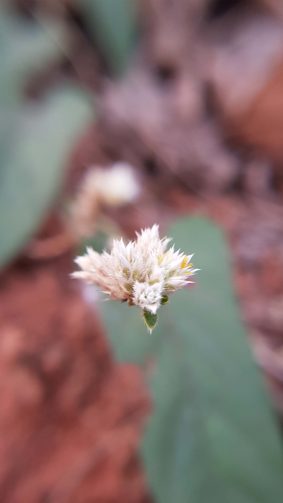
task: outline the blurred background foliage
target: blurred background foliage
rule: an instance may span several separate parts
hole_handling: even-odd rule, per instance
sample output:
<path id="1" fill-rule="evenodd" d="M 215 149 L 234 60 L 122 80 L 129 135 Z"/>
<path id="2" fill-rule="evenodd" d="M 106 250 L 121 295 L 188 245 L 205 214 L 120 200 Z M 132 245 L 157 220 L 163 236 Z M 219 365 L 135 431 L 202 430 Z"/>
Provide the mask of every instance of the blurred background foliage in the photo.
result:
<path id="1" fill-rule="evenodd" d="M 7 463 L 0 475 L 1 501 L 85 501 L 144 503 L 207 503 L 274 503 L 283 501 L 282 448 L 278 417 L 282 419 L 283 248 L 282 173 L 283 150 L 283 14 L 280 0 L 209 0 L 169 2 L 165 0 L 6 0 L 0 4 L 0 266 L 3 278 L 0 353 L 0 374 L 7 385 L 3 392 L 0 448 Z M 182 250 L 196 253 L 196 266 L 202 268 L 195 288 L 179 293 L 161 310 L 159 326 L 150 337 L 136 311 L 122 304 L 94 302 L 95 292 L 69 282 L 73 256 L 88 242 L 100 250 L 114 234 L 130 236 L 140 227 L 158 222 L 164 230 L 173 219 L 168 233 Z M 95 224 L 91 237 L 74 230 L 74 202 L 80 193 L 83 176 L 90 167 L 111 167 L 117 162 L 128 162 L 142 193 L 134 200 L 111 206 L 100 196 L 85 202 Z M 132 364 L 140 366 L 151 396 L 152 407 L 145 406 Z M 115 360 L 111 360 L 99 320 L 100 311 Z M 254 358 L 264 369 L 271 391 L 269 398 Z M 138 448 L 133 438 L 139 437 L 141 467 L 133 458 Z M 99 463 L 106 479 L 100 485 L 95 471 Z M 199 213 L 210 216 L 178 219 L 179 214 Z M 57 444 L 57 431 L 71 435 Z M 235 285 L 241 301 L 240 315 L 234 292 Z M 24 439 L 34 439 L 30 452 Z M 120 377 L 126 362 L 127 378 Z M 114 478 L 112 492 L 106 488 Z M 69 444 L 76 446 L 69 456 Z M 47 449 L 52 445 L 54 459 Z"/>
<path id="2" fill-rule="evenodd" d="M 91 0 L 84 0 L 78 4 L 93 39 L 97 41 L 112 73 L 118 75 L 122 73 L 126 68 L 137 41 L 137 4 L 136 0 L 110 0 L 94 2 Z M 115 28 L 113 31 L 113 20 L 115 20 Z"/>
<path id="3" fill-rule="evenodd" d="M 72 143 L 77 135 L 92 117 L 90 100 L 79 90 L 64 87 L 54 90 L 39 103 L 24 100 L 24 93 L 28 80 L 37 71 L 45 65 L 49 65 L 64 54 L 67 49 L 66 35 L 63 26 L 48 23 L 44 20 L 26 20 L 10 13 L 2 5 L 0 13 L 1 57 L 0 97 L 1 101 L 1 144 L 0 226 L 3 237 L 0 248 L 0 265 L 4 265 L 13 258 L 37 229 L 59 190 L 63 179 L 63 169 L 66 164 Z"/>

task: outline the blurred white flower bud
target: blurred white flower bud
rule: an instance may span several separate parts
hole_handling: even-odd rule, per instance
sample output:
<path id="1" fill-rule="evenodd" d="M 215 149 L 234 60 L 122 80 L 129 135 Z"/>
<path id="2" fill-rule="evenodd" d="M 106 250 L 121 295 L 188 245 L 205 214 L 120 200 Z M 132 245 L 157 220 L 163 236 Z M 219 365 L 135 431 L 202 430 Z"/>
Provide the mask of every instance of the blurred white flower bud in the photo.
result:
<path id="1" fill-rule="evenodd" d="M 81 235 L 91 235 L 95 230 L 97 220 L 103 207 L 117 207 L 134 202 L 140 194 L 140 186 L 132 168 L 129 164 L 122 162 L 118 162 L 113 164 L 110 168 L 103 168 L 96 166 L 91 167 L 86 174 L 82 182 L 77 196 L 71 208 L 71 214 L 72 224 L 76 232 Z"/>

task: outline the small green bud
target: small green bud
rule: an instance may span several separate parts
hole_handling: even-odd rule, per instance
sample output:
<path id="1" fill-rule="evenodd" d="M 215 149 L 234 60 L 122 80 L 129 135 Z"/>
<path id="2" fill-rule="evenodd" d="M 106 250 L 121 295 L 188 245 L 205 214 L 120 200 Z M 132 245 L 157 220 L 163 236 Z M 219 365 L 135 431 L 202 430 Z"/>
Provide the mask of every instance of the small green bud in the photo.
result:
<path id="1" fill-rule="evenodd" d="M 168 303 L 169 299 L 168 295 L 163 295 L 161 299 L 161 305 L 164 305 Z"/>
<path id="2" fill-rule="evenodd" d="M 158 317 L 157 314 L 154 314 L 146 310 L 144 310 L 143 313 L 143 318 L 147 328 L 151 334 L 156 325 Z"/>

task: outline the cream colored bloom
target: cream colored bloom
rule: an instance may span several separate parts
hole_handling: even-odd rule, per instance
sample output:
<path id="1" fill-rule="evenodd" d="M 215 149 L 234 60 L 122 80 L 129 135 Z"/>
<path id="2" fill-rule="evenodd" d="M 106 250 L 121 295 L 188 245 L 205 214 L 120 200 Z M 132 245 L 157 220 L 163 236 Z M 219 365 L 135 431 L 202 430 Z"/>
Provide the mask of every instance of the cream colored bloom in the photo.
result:
<path id="1" fill-rule="evenodd" d="M 199 269 L 194 269 L 191 261 L 192 255 L 187 255 L 175 250 L 173 246 L 169 247 L 170 239 L 166 238 L 160 239 L 158 225 L 152 227 L 139 232 L 135 241 L 131 241 L 126 244 L 122 239 L 114 240 L 111 251 L 100 254 L 88 247 L 86 255 L 78 257 L 75 261 L 81 270 L 73 273 L 73 277 L 82 279 L 97 286 L 112 299 L 126 301 L 131 305 L 135 305 L 141 308 L 145 314 L 145 318 L 151 317 L 152 329 L 156 321 L 156 314 L 159 307 L 167 302 L 169 294 L 193 282 L 192 277 Z"/>
<path id="2" fill-rule="evenodd" d="M 158 282 L 153 284 L 149 284 L 146 282 L 140 282 L 136 281 L 133 286 L 133 296 L 132 300 L 134 304 L 144 309 L 149 311 L 153 314 L 156 314 L 157 310 L 160 306 L 164 284 L 163 282 Z"/>
<path id="3" fill-rule="evenodd" d="M 76 232 L 81 235 L 91 235 L 95 230 L 99 216 L 103 207 L 116 207 L 133 202 L 139 195 L 140 191 L 140 187 L 132 167 L 128 164 L 123 162 L 118 162 L 113 164 L 110 168 L 103 168 L 96 166 L 89 169 L 83 180 L 78 194 L 71 209 L 71 217 L 73 226 Z"/>

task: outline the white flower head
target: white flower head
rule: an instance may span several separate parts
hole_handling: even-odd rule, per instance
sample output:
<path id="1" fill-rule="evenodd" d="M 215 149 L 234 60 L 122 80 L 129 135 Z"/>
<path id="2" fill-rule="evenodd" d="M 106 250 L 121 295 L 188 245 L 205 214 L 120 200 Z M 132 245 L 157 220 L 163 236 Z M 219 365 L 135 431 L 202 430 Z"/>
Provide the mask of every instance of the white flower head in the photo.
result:
<path id="1" fill-rule="evenodd" d="M 77 196 L 73 204 L 71 212 L 73 225 L 76 231 L 82 235 L 91 235 L 95 230 L 97 221 L 102 208 L 105 207 L 117 207 L 134 202 L 140 194 L 140 186 L 132 168 L 128 163 L 122 162 L 118 162 L 107 168 L 96 166 L 91 167 L 86 174 L 82 182 Z"/>
<path id="2" fill-rule="evenodd" d="M 138 233 L 135 241 L 130 241 L 126 244 L 122 239 L 114 240 L 110 252 L 104 251 L 101 255 L 89 247 L 85 255 L 78 257 L 75 261 L 81 270 L 73 273 L 73 277 L 82 279 L 97 286 L 112 299 L 127 301 L 129 305 L 136 305 L 142 309 L 146 323 L 150 331 L 154 328 L 157 320 L 157 311 L 161 305 L 167 303 L 169 294 L 193 282 L 191 277 L 199 270 L 193 268 L 191 261 L 192 255 L 186 255 L 168 244 L 172 241 L 167 238 L 160 239 L 158 224 L 151 228 L 145 229 Z"/>

